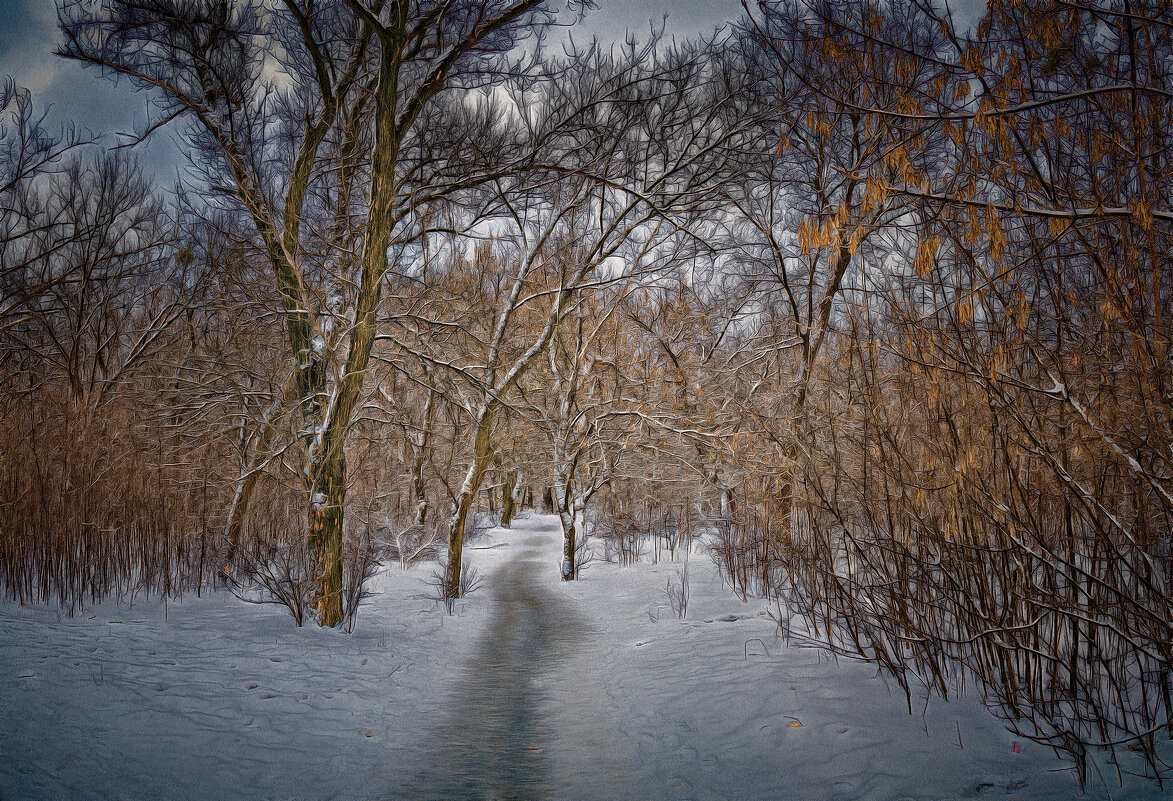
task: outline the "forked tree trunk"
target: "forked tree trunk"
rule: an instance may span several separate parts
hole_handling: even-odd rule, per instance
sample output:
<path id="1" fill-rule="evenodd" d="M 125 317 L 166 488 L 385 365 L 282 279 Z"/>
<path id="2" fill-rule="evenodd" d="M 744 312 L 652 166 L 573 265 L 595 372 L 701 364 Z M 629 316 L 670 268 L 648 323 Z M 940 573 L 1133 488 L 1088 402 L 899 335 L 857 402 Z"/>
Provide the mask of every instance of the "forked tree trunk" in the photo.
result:
<path id="1" fill-rule="evenodd" d="M 378 82 L 375 91 L 374 140 L 368 217 L 360 263 L 358 289 L 344 366 L 332 399 L 328 404 L 321 403 L 328 395 L 320 390 L 312 396 L 317 407 L 312 417 L 321 420 L 309 453 L 312 479 L 308 547 L 318 625 L 338 626 L 343 620 L 342 588 L 343 518 L 346 479 L 345 440 L 353 415 L 358 405 L 377 327 L 376 311 L 380 302 L 382 282 L 389 269 L 387 247 L 391 239 L 395 210 L 395 170 L 400 141 L 396 117 L 402 40 L 388 29 L 382 27 Z M 327 376 L 318 359 L 314 359 L 320 373 L 315 382 L 324 389 Z M 407 18 L 397 14 L 391 27 L 402 33 Z"/>

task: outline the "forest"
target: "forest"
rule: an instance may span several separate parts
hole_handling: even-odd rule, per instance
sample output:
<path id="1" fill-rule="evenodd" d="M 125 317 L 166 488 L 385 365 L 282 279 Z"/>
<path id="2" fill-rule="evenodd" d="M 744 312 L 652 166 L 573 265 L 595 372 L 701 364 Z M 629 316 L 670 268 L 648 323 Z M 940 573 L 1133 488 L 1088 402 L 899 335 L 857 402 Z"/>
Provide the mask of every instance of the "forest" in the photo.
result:
<path id="1" fill-rule="evenodd" d="M 972 24 L 934 0 L 746 0 L 740 19 L 708 35 L 601 42 L 575 33 L 589 0 L 61 0 L 57 55 L 140 90 L 152 113 L 136 130 L 100 140 L 83 128 L 51 125 L 38 98 L 9 78 L 0 98 L 0 584 L 11 601 L 77 610 L 110 597 L 226 592 L 287 608 L 291 623 L 351 630 L 378 565 L 441 559 L 433 591 L 449 611 L 477 582 L 464 546 L 529 507 L 558 515 L 563 538 L 560 579 L 577 580 L 588 542 L 622 565 L 702 539 L 735 594 L 769 601 L 781 629 L 836 654 L 876 664 L 915 704 L 915 686 L 946 697 L 970 686 L 1028 737 L 1071 758 L 1083 782 L 1090 762 L 1137 756 L 1166 788 L 1173 726 L 1173 140 L 1173 10 L 1158 0 L 992 0 Z M 178 141 L 183 161 L 161 179 L 135 147 L 159 136 Z"/>

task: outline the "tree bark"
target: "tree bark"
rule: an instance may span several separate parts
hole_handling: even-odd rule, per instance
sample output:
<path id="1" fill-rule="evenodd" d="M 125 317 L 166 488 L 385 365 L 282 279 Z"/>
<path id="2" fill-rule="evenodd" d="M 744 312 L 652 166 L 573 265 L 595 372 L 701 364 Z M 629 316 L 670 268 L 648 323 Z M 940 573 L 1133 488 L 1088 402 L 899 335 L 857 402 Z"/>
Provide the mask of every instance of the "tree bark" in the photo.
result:
<path id="1" fill-rule="evenodd" d="M 474 446 L 474 456 L 459 494 L 449 526 L 448 559 L 444 593 L 444 600 L 449 602 L 461 596 L 462 549 L 467 517 L 471 510 L 484 476 L 492 461 L 492 448 L 490 439 L 493 411 L 486 407 L 479 414 Z"/>
<path id="2" fill-rule="evenodd" d="M 514 512 L 512 489 L 510 485 L 511 481 L 506 481 L 502 486 L 502 509 L 500 523 L 501 528 L 510 528 Z"/>
<path id="3" fill-rule="evenodd" d="M 575 510 L 572 509 L 559 515 L 562 520 L 564 535 L 564 557 L 561 572 L 562 580 L 567 581 L 576 580 L 578 576 L 578 566 L 576 557 L 577 543 L 576 517 Z"/>
<path id="4" fill-rule="evenodd" d="M 523 472 L 519 470 L 507 472 L 506 480 L 502 487 L 502 504 L 501 527 L 510 528 L 518 506 Z"/>
<path id="5" fill-rule="evenodd" d="M 555 485 L 552 492 L 556 511 L 559 517 L 564 536 L 563 560 L 561 566 L 561 578 L 565 581 L 574 580 L 577 576 L 576 552 L 577 548 L 576 515 L 576 501 L 573 487 L 574 471 L 572 463 L 568 461 L 566 452 L 560 443 L 555 448 L 554 461 Z"/>
<path id="6" fill-rule="evenodd" d="M 312 488 L 309 518 L 308 546 L 315 594 L 312 601 L 319 626 L 337 626 L 343 621 L 342 560 L 343 513 L 346 485 L 346 460 L 340 447 L 334 456 L 325 460 L 318 472 Z"/>
<path id="7" fill-rule="evenodd" d="M 415 504 L 415 513 L 413 523 L 416 527 L 422 528 L 426 520 L 429 505 L 426 494 L 426 489 L 423 478 L 424 453 L 421 448 L 415 455 L 413 462 L 412 485 L 412 491 Z"/>

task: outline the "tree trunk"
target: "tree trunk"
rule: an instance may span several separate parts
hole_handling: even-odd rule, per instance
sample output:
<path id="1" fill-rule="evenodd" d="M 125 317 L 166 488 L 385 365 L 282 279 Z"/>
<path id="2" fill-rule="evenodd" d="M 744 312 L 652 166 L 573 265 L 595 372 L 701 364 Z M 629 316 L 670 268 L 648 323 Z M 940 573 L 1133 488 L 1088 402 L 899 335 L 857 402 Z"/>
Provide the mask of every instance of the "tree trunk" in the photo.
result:
<path id="1" fill-rule="evenodd" d="M 416 456 L 413 467 L 412 484 L 415 507 L 414 523 L 416 527 L 422 528 L 426 520 L 429 505 L 423 479 L 423 466 L 424 460 L 422 454 Z"/>
<path id="2" fill-rule="evenodd" d="M 519 506 L 522 484 L 523 471 L 517 470 L 507 474 L 506 479 L 502 487 L 502 504 L 501 527 L 509 528 Z"/>
<path id="3" fill-rule="evenodd" d="M 573 507 L 569 510 L 561 511 L 559 515 L 561 520 L 564 534 L 564 557 L 561 568 L 561 576 L 564 581 L 576 580 L 578 576 L 578 566 L 576 557 L 577 547 L 576 512 Z"/>
<path id="4" fill-rule="evenodd" d="M 413 525 L 421 530 L 425 522 L 429 508 L 424 477 L 424 468 L 426 461 L 426 450 L 430 433 L 431 417 L 432 395 L 429 394 L 425 415 L 424 429 L 418 440 L 410 441 L 412 446 L 411 495 L 414 505 L 414 516 Z"/>
<path id="5" fill-rule="evenodd" d="M 412 489 L 412 494 L 415 504 L 415 514 L 414 525 L 422 530 L 429 509 L 424 478 L 424 468 L 427 450 L 431 433 L 435 404 L 435 394 L 434 390 L 429 390 L 425 406 L 422 429 L 418 439 L 413 442 Z M 425 365 L 425 374 L 429 373 Z"/>
<path id="6" fill-rule="evenodd" d="M 462 564 L 462 548 L 467 515 L 476 492 L 461 492 L 459 497 L 449 525 L 448 559 L 445 579 L 444 600 L 448 602 L 460 597 L 461 588 L 460 583 Z M 469 474 L 466 478 L 466 487 L 471 480 L 475 467 L 470 467 Z"/>
<path id="7" fill-rule="evenodd" d="M 314 605 L 319 626 L 336 626 L 342 622 L 342 543 L 346 469 L 344 441 L 359 400 L 377 328 L 376 311 L 380 301 L 382 282 L 389 269 L 387 249 L 391 236 L 395 211 L 395 166 L 400 148 L 396 117 L 400 49 L 384 30 L 376 89 L 375 130 L 368 218 L 360 261 L 359 284 L 344 366 L 333 397 L 325 404 L 326 373 L 319 352 L 324 346 L 315 343 L 311 350 L 316 375 L 306 380 L 313 394 L 300 387 L 303 399 L 312 401 L 312 412 L 306 419 L 320 420 L 309 447 L 311 486 L 310 523 L 308 547 L 315 592 Z"/>
<path id="8" fill-rule="evenodd" d="M 564 537 L 563 561 L 561 567 L 561 578 L 565 581 L 574 580 L 577 576 L 576 552 L 577 548 L 576 515 L 573 480 L 566 472 L 566 458 L 562 448 L 557 446 L 555 456 L 555 486 L 553 490 L 553 498 L 563 531 Z"/>
<path id="9" fill-rule="evenodd" d="M 448 560 L 444 594 L 444 599 L 449 602 L 461 596 L 462 550 L 467 517 L 471 510 L 485 473 L 491 464 L 492 450 L 490 439 L 492 420 L 492 410 L 482 409 L 478 419 L 473 462 L 469 468 L 465 481 L 457 498 L 457 502 L 449 526 Z"/>
<path id="10" fill-rule="evenodd" d="M 343 619 L 342 588 L 343 514 L 346 485 L 346 462 L 341 447 L 336 447 L 334 456 L 328 456 L 317 472 L 311 490 L 311 496 L 308 539 L 311 573 L 315 593 L 313 603 L 319 625 L 332 627 L 341 624 Z"/>
<path id="11" fill-rule="evenodd" d="M 225 537 L 227 541 L 227 549 L 223 557 L 223 571 L 226 577 L 231 571 L 231 567 L 237 555 L 243 524 L 251 497 L 257 479 L 260 473 L 259 466 L 255 461 L 250 464 L 244 476 L 239 480 L 230 509 L 228 521 L 225 530 Z"/>
<path id="12" fill-rule="evenodd" d="M 511 475 L 508 480 L 502 484 L 502 490 L 501 494 L 502 502 L 502 509 L 500 521 L 501 528 L 510 528 L 512 519 L 514 514 L 514 504 Z"/>

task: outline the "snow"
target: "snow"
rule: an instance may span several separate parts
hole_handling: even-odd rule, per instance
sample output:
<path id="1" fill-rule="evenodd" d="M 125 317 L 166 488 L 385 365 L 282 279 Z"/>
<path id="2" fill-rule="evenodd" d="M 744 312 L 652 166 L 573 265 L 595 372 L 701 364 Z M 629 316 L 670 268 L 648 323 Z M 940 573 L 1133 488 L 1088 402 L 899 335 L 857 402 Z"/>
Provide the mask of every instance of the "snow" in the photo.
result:
<path id="1" fill-rule="evenodd" d="M 698 550 L 691 555 L 688 616 L 678 620 L 664 591 L 683 563 L 586 564 L 579 582 L 560 581 L 561 532 L 555 516 L 532 516 L 466 545 L 465 560 L 479 570 L 485 585 L 448 615 L 430 598 L 434 561 L 404 570 L 393 564 L 374 579 L 375 597 L 361 609 L 354 634 L 295 625 L 281 607 L 245 605 L 225 592 L 167 602 L 104 603 L 70 619 L 49 608 L 0 603 L 0 799 L 438 799 L 508 797 L 567 799 L 961 799 L 1014 794 L 1033 799 L 1071 799 L 1078 793 L 1066 765 L 1029 740 L 1019 743 L 974 697 L 932 702 L 908 716 L 902 692 L 890 689 L 868 664 L 831 660 L 823 651 L 782 644 L 763 601 L 742 602 L 723 586 L 709 558 Z M 1138 780 L 1110 791 L 1114 799 L 1165 798 L 1155 786 Z M 1107 797 L 1103 786 L 1092 786 L 1087 797 Z"/>

